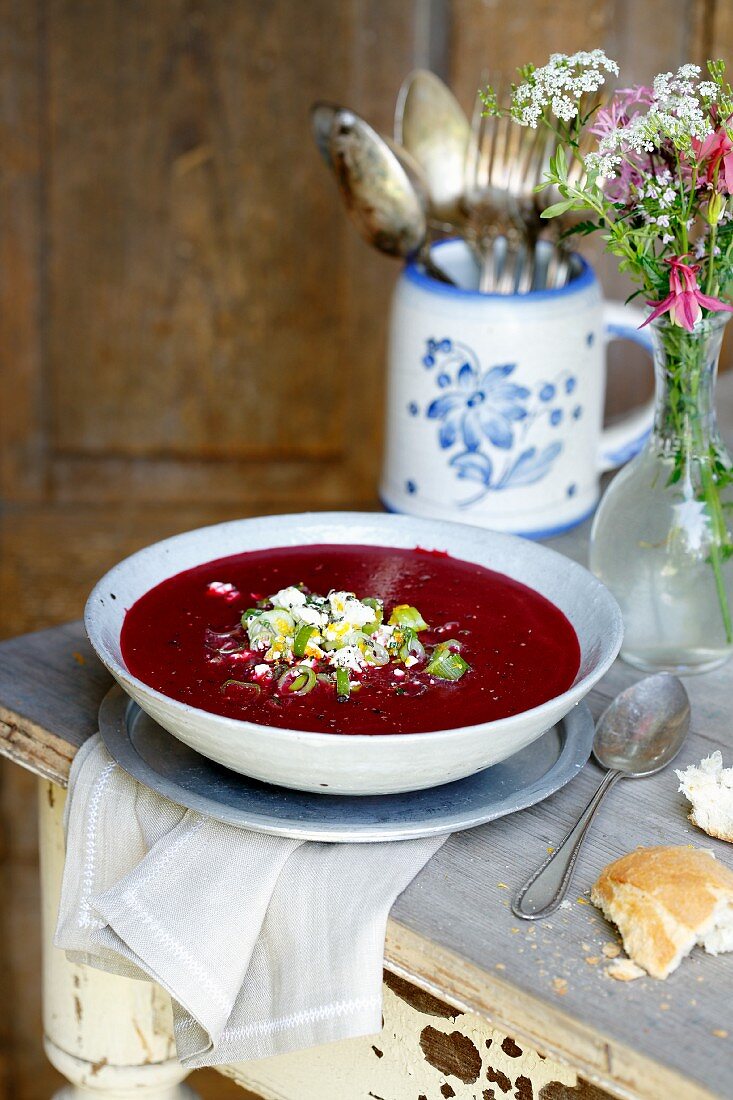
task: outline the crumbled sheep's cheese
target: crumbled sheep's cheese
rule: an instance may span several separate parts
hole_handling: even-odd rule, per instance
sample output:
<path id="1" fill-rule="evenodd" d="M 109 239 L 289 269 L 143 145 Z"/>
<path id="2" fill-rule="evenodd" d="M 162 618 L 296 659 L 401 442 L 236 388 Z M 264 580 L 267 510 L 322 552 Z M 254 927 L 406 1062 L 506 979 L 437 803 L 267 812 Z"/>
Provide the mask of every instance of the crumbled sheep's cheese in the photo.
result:
<path id="1" fill-rule="evenodd" d="M 259 677 L 266 676 L 270 676 L 271 672 L 270 666 L 266 663 L 263 663 L 255 665 L 254 670 L 254 674 Z"/>
<path id="2" fill-rule="evenodd" d="M 324 613 L 319 611 L 315 608 L 305 605 L 292 608 L 292 612 L 295 618 L 304 624 L 310 625 L 319 628 L 326 625 L 328 621 L 328 616 Z"/>
<path id="3" fill-rule="evenodd" d="M 359 671 L 364 666 L 365 662 L 364 658 L 360 650 L 355 646 L 346 646 L 330 653 L 328 658 L 330 663 L 334 666 L 348 668 L 354 671 Z"/>
<path id="4" fill-rule="evenodd" d="M 274 607 L 283 609 L 289 611 L 294 608 L 299 608 L 306 603 L 306 598 L 303 592 L 299 589 L 293 586 L 289 586 L 279 591 L 271 597 L 271 601 Z"/>
<path id="5" fill-rule="evenodd" d="M 409 668 L 418 663 L 418 658 L 412 655 L 408 655 L 404 662 L 405 666 Z"/>
<path id="6" fill-rule="evenodd" d="M 333 617 L 350 625 L 356 629 L 374 620 L 374 610 L 365 605 L 352 594 L 347 592 L 331 592 L 328 597 Z"/>

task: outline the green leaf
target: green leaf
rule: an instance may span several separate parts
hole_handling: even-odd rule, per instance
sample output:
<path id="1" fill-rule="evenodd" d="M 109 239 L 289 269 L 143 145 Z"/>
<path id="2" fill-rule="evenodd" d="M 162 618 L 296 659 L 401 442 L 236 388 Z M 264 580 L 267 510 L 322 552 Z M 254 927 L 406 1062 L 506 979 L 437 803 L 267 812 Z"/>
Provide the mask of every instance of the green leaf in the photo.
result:
<path id="1" fill-rule="evenodd" d="M 568 173 L 568 168 L 567 159 L 564 147 L 559 144 L 555 153 L 550 162 L 551 172 L 557 176 L 561 181 L 567 181 Z"/>
<path id="2" fill-rule="evenodd" d="M 541 213 L 541 219 L 549 219 L 564 214 L 575 207 L 575 199 L 568 199 L 550 206 Z"/>

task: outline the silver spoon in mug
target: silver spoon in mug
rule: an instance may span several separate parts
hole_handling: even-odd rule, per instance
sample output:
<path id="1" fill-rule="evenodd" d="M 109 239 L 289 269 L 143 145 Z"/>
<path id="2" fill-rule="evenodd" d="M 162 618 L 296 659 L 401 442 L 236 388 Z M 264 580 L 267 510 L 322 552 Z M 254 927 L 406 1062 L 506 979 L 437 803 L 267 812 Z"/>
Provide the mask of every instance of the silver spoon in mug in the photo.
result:
<path id="1" fill-rule="evenodd" d="M 378 134 L 365 120 L 349 109 L 320 102 L 313 105 L 311 115 L 314 134 L 321 155 L 334 174 L 348 213 L 361 235 L 367 242 L 386 254 L 406 259 L 418 258 L 430 276 L 451 284 L 452 279 L 433 262 L 426 244 L 428 232 L 427 209 L 429 200 L 421 169 L 406 152 Z"/>
<path id="2" fill-rule="evenodd" d="M 470 135 L 470 126 L 466 115 L 450 89 L 436 74 L 424 69 L 417 69 L 408 75 L 399 92 L 395 114 L 394 140 L 411 155 L 423 170 L 429 191 L 430 213 L 436 221 L 455 227 L 461 226 L 465 220 L 461 206 L 465 183 L 465 164 Z"/>
<path id="3" fill-rule="evenodd" d="M 554 852 L 521 888 L 513 900 L 512 910 L 516 916 L 529 920 L 545 918 L 558 908 L 569 887 L 577 857 L 592 820 L 604 796 L 620 778 L 639 778 L 652 775 L 666 767 L 680 751 L 690 725 L 690 705 L 688 695 L 681 681 L 673 675 L 663 673 L 642 679 L 618 695 L 600 717 L 595 732 L 593 754 L 597 762 L 608 770 L 600 786 L 577 822 Z"/>

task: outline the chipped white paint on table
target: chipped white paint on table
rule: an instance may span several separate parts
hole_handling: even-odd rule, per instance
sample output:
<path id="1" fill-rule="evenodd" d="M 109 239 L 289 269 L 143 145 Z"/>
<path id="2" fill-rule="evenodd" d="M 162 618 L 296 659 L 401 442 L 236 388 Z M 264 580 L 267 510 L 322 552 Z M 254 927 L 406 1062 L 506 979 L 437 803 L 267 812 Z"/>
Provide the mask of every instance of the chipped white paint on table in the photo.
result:
<path id="1" fill-rule="evenodd" d="M 570 904 L 547 921 L 529 925 L 515 920 L 508 907 L 512 892 L 566 831 L 600 779 L 599 770 L 590 764 L 572 784 L 535 808 L 452 838 L 397 901 L 388 929 L 385 965 L 407 981 L 385 992 L 385 1030 L 379 1038 L 354 1040 L 287 1057 L 227 1068 L 223 1071 L 264 1096 L 284 1100 L 439 1099 L 452 1096 L 474 1100 L 502 1097 L 589 1100 L 607 1095 L 670 1100 L 733 1096 L 733 955 L 715 959 L 697 951 L 665 984 L 646 978 L 630 984 L 609 980 L 602 948 L 614 940 L 614 932 L 588 902 L 588 889 L 604 863 L 639 844 L 691 843 L 713 848 L 720 859 L 733 867 L 733 848 L 699 833 L 688 821 L 672 770 L 647 780 L 621 783 L 610 796 L 579 863 Z M 50 928 L 61 850 L 59 807 L 70 760 L 79 744 L 94 731 L 97 706 L 110 681 L 90 651 L 78 624 L 0 644 L 0 752 L 51 781 L 40 784 L 46 916 Z M 47 948 L 46 1021 L 50 1058 L 77 1085 L 121 1096 L 144 1089 L 154 1096 L 181 1097 L 184 1073 L 172 1057 L 167 999 L 152 987 L 73 967 Z M 693 703 L 693 731 L 679 761 L 684 765 L 720 747 L 729 763 L 733 757 L 731 711 L 732 665 L 686 683 Z M 594 715 L 638 674 L 618 662 L 589 700 Z M 583 529 L 553 542 L 555 547 L 582 561 L 587 532 Z M 81 1026 L 74 1011 L 76 998 L 92 1019 Z M 437 1001 L 420 1001 L 420 989 L 432 992 Z"/>

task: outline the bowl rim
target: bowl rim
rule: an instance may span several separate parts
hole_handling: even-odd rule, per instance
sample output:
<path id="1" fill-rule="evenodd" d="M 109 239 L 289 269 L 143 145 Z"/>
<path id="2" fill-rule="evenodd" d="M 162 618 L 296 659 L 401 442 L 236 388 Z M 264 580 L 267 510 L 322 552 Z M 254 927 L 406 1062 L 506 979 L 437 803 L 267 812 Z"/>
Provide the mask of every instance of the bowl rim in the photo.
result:
<path id="1" fill-rule="evenodd" d="M 136 677 L 107 650 L 94 625 L 95 614 L 103 590 L 117 571 L 137 558 L 201 533 L 248 522 L 270 520 L 341 522 L 378 522 L 398 518 L 432 529 L 468 530 L 475 534 L 479 529 L 467 524 L 409 516 L 394 517 L 390 512 L 313 511 L 296 513 L 282 513 L 229 520 L 185 531 L 150 544 L 123 558 L 102 576 L 92 589 L 85 604 L 84 623 L 87 636 L 97 656 L 121 686 L 130 685 L 184 715 L 201 716 L 233 730 L 245 728 L 249 733 L 265 733 L 279 741 L 288 742 L 295 738 L 304 744 L 354 744 L 363 748 L 370 744 L 396 744 L 434 743 L 449 737 L 454 741 L 459 733 L 468 736 L 500 727 L 505 730 L 524 723 L 528 717 L 560 704 L 566 713 L 583 698 L 614 663 L 623 641 L 623 622 L 620 607 L 610 591 L 585 567 L 554 549 L 521 537 L 503 532 L 480 529 L 483 535 L 507 543 L 523 543 L 557 559 L 576 576 L 580 576 L 603 601 L 610 616 L 611 639 L 605 654 L 593 670 L 587 673 L 562 693 L 536 706 L 506 717 L 472 725 L 409 733 L 341 734 L 274 726 L 233 718 L 184 703 L 157 690 Z M 354 542 L 333 545 L 359 545 Z M 319 544 L 304 542 L 297 545 L 315 545 Z"/>

